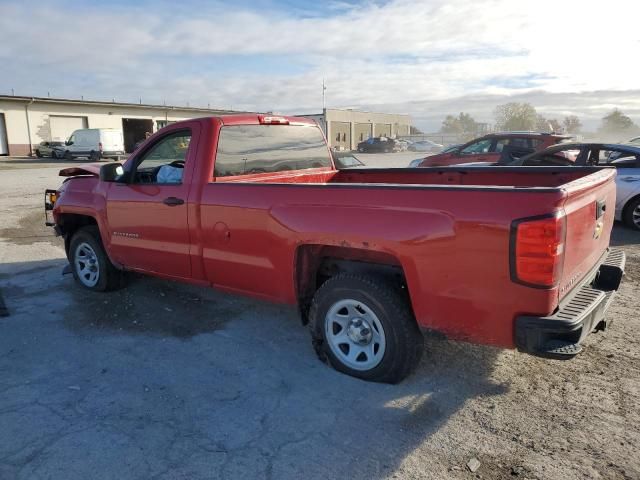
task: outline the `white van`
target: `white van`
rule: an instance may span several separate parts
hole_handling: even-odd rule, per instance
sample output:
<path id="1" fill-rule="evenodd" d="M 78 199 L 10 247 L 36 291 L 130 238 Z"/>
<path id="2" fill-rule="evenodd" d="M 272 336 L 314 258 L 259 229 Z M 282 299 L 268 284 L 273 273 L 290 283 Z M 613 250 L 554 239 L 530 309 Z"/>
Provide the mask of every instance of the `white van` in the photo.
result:
<path id="1" fill-rule="evenodd" d="M 66 159 L 70 159 L 78 157 L 86 157 L 96 162 L 102 158 L 113 158 L 117 160 L 119 156 L 125 154 L 124 145 L 123 134 L 121 130 L 96 128 L 97 129 L 83 129 L 75 130 L 65 143 L 62 156 Z"/>

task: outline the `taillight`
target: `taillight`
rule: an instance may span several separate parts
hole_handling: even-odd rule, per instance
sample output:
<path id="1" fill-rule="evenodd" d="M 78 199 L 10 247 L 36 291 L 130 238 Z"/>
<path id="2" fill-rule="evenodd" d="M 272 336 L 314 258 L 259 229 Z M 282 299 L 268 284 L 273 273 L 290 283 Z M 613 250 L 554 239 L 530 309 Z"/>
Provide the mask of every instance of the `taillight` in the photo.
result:
<path id="1" fill-rule="evenodd" d="M 99 151 L 102 152 L 103 150 L 103 144 L 100 142 L 99 141 L 98 148 L 99 146 Z"/>
<path id="2" fill-rule="evenodd" d="M 536 287 L 552 287 L 558 284 L 561 276 L 564 256 L 566 221 L 564 214 L 560 214 L 548 217 L 516 220 L 512 225 L 511 242 L 511 276 L 514 281 Z"/>

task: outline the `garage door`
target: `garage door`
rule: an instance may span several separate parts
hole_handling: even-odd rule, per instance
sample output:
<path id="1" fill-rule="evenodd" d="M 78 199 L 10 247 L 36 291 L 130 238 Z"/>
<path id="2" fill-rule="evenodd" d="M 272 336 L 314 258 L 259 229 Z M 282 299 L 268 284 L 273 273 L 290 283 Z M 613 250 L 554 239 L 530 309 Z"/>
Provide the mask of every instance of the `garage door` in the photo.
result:
<path id="1" fill-rule="evenodd" d="M 355 142 L 356 144 L 360 142 L 365 141 L 372 136 L 372 123 L 356 123 L 354 129 L 355 127 Z"/>
<path id="2" fill-rule="evenodd" d="M 88 124 L 87 117 L 73 116 L 54 116 L 52 115 L 49 117 L 50 121 L 50 128 L 51 136 L 50 140 L 57 140 L 62 141 L 67 140 L 74 131 L 80 129 L 86 129 Z"/>
<path id="3" fill-rule="evenodd" d="M 331 138 L 329 138 L 330 146 L 335 148 L 338 150 L 351 150 L 351 136 L 350 123 L 346 122 L 337 122 L 333 121 L 335 122 L 330 122 L 330 132 Z"/>
<path id="4" fill-rule="evenodd" d="M 384 124 L 379 123 L 375 124 L 375 131 L 374 133 L 376 137 L 384 136 L 389 137 L 391 136 L 391 124 Z"/>

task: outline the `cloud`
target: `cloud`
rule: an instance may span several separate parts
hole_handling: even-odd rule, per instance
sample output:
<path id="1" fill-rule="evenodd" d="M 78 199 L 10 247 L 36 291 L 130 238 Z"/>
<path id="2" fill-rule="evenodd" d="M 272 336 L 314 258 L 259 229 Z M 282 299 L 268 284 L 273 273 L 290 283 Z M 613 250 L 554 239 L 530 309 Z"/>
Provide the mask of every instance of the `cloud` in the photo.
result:
<path id="1" fill-rule="evenodd" d="M 590 93 L 637 90 L 640 66 L 632 57 L 640 45 L 636 23 L 640 13 L 639 3 L 616 0 L 592 5 L 579 1 L 454 0 L 367 2 L 318 2 L 313 9 L 302 9 L 297 2 L 270 0 L 243 2 L 82 3 L 78 0 L 60 0 L 38 4 L 0 0 L 0 29 L 5 40 L 0 45 L 0 62 L 4 67 L 0 82 L 0 92 L 15 88 L 17 93 L 92 98 L 176 103 L 252 110 L 311 111 L 320 109 L 322 78 L 326 78 L 328 106 L 375 106 L 379 109 L 400 108 L 431 126 L 431 117 L 468 109 L 479 99 L 530 98 L 543 103 L 544 111 L 576 113 L 589 117 L 600 114 L 599 105 L 617 106 L 631 94 L 607 95 L 604 103 Z M 477 114 L 489 117 L 495 104 Z M 627 102 L 633 116 L 638 108 Z"/>

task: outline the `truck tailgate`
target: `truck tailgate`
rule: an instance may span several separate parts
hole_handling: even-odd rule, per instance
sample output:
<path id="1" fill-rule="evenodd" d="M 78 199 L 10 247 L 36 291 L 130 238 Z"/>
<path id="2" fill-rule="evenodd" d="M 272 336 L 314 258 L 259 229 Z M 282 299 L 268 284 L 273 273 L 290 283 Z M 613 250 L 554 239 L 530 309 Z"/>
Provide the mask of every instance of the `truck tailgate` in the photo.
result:
<path id="1" fill-rule="evenodd" d="M 559 301 L 588 274 L 603 256 L 609 246 L 611 230 L 613 225 L 616 199 L 615 170 L 611 169 L 604 169 L 598 172 L 581 178 L 565 185 L 567 195 L 564 205 L 566 220 L 565 252 L 564 263 L 559 285 Z"/>

